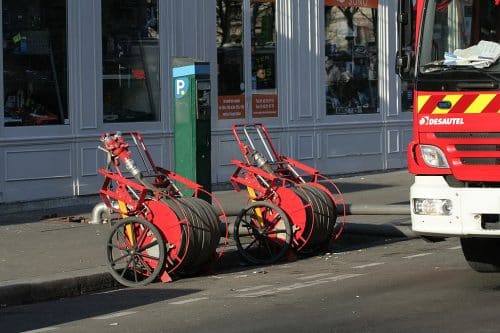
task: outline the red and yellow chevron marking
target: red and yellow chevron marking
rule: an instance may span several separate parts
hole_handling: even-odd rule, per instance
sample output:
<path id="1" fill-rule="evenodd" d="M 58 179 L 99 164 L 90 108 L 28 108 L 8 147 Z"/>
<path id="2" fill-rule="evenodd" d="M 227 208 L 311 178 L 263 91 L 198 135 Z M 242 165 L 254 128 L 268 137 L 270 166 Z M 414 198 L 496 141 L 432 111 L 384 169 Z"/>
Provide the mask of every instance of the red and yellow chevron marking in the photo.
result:
<path id="1" fill-rule="evenodd" d="M 420 114 L 451 114 L 464 113 L 468 114 L 491 113 L 500 113 L 500 94 L 496 93 L 474 93 L 472 94 L 439 94 L 425 95 L 427 94 L 418 95 L 417 102 L 417 112 Z M 450 102 L 451 106 L 450 108 L 442 108 L 438 107 L 438 102 Z"/>

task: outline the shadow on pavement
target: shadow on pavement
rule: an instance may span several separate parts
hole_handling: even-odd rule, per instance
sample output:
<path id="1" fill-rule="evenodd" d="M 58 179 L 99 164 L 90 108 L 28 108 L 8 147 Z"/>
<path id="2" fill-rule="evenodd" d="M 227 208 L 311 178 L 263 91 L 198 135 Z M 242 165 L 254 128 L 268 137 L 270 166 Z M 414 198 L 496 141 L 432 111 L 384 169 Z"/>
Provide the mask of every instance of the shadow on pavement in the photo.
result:
<path id="1" fill-rule="evenodd" d="M 26 320 L 29 309 L 29 305 L 25 306 L 7 307 L 0 310 L 0 316 L 2 319 L 2 332 L 21 332 L 31 330 L 40 329 L 65 324 L 71 322 L 95 317 L 103 319 L 108 315 L 118 312 L 125 311 L 141 306 L 161 302 L 162 302 L 202 291 L 197 289 L 166 289 L 154 288 L 150 285 L 149 287 L 141 288 L 134 288 L 122 289 L 110 292 L 83 296 L 79 298 L 65 299 L 54 302 L 49 302 L 43 303 L 43 311 L 35 313 L 29 313 L 30 320 Z M 85 303 L 85 307 L 81 306 Z"/>
<path id="2" fill-rule="evenodd" d="M 7 214 L 0 214 L 0 225 L 8 225 L 30 223 L 34 223 L 47 220 L 67 220 L 67 222 L 79 222 L 84 219 L 87 223 L 90 217 L 90 213 L 94 206 L 88 205 L 80 205 L 76 206 L 60 207 L 41 210 L 23 211 Z"/>
<path id="3" fill-rule="evenodd" d="M 374 183 L 361 183 L 349 182 L 337 181 L 333 180 L 333 181 L 337 186 L 339 189 L 343 194 L 364 191 L 394 187 L 397 185 L 376 184 Z M 328 183 L 324 183 L 329 189 L 330 191 L 334 191 Z"/>
<path id="4" fill-rule="evenodd" d="M 408 205 L 410 204 L 410 200 L 405 200 L 407 201 L 403 201 L 391 203 L 388 205 Z"/>
<path id="5" fill-rule="evenodd" d="M 383 246 L 389 244 L 409 240 L 405 237 L 382 237 L 373 235 L 359 234 L 346 234 L 333 243 L 332 249 L 331 247 L 333 253 L 338 253 L 354 251 L 359 250 L 366 249 L 379 246 Z"/>
<path id="6" fill-rule="evenodd" d="M 383 237 L 379 235 L 361 234 L 357 234 L 343 233 L 340 238 L 334 241 L 328 249 L 320 251 L 316 251 L 309 253 L 303 253 L 291 255 L 273 265 L 280 265 L 287 264 L 299 260 L 306 260 L 313 257 L 320 256 L 330 253 L 339 253 L 371 248 L 373 247 L 382 246 L 393 243 L 409 240 L 409 238 L 404 235 L 389 237 Z M 240 256 L 237 250 L 232 250 L 224 253 L 224 254 L 218 263 L 214 265 L 214 269 L 201 275 L 220 274 L 239 272 L 253 269 L 258 272 L 264 271 L 269 265 L 256 265 L 248 263 Z M 396 233 L 397 228 L 394 228 Z"/>

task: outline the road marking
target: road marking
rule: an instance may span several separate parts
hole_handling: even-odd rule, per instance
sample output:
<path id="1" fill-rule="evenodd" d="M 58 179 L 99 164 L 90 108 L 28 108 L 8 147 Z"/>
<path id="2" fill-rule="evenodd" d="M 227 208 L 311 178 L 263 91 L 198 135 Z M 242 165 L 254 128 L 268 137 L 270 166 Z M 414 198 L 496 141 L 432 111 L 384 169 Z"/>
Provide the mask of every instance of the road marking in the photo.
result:
<path id="1" fill-rule="evenodd" d="M 306 280 L 313 279 L 326 276 L 331 275 L 331 273 L 319 273 L 321 274 L 317 274 L 308 276 L 298 277 L 299 280 Z"/>
<path id="2" fill-rule="evenodd" d="M 59 330 L 61 328 L 53 326 L 55 327 L 49 327 L 38 329 L 27 331 L 21 332 L 24 333 L 36 333 L 47 332 Z"/>
<path id="3" fill-rule="evenodd" d="M 343 280 L 360 276 L 365 274 L 344 274 L 342 275 L 327 277 L 321 279 L 309 281 L 304 282 L 296 283 L 286 286 L 272 288 L 265 290 L 240 295 L 236 295 L 233 297 L 244 298 L 252 298 L 269 295 L 275 294 L 280 292 L 289 291 L 297 289 L 309 287 L 321 284 Z"/>
<path id="4" fill-rule="evenodd" d="M 199 301 L 208 299 L 208 297 L 201 297 L 199 298 L 195 298 L 183 300 L 174 302 L 170 302 L 169 304 L 176 305 L 180 305 L 184 304 L 191 303 Z"/>
<path id="5" fill-rule="evenodd" d="M 237 289 L 233 291 L 240 292 L 244 292 L 256 290 L 265 288 L 270 287 L 272 287 L 272 285 L 258 285 L 260 286 L 248 287 L 250 288 Z"/>
<path id="6" fill-rule="evenodd" d="M 362 265 L 351 267 L 354 269 L 360 269 L 364 268 L 377 266 L 382 265 L 385 263 L 376 262 L 374 263 L 373 263 Z"/>
<path id="7" fill-rule="evenodd" d="M 423 253 L 419 254 L 413 255 L 402 257 L 404 259 L 410 259 L 418 257 L 421 257 L 433 254 L 431 253 Z"/>
<path id="8" fill-rule="evenodd" d="M 456 250 L 461 249 L 461 246 L 457 246 L 449 248 L 449 250 Z"/>
<path id="9" fill-rule="evenodd" d="M 121 317 L 137 313 L 137 311 L 121 311 L 123 312 L 118 312 L 107 315 L 100 316 L 94 317 L 91 319 L 98 320 L 104 320 Z"/>

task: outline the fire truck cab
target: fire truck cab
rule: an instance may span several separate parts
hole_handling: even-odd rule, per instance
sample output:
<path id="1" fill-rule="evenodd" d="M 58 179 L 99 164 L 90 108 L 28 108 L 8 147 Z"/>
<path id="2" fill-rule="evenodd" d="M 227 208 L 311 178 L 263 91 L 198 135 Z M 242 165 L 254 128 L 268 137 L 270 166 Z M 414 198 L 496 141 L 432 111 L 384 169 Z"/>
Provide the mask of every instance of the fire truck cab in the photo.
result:
<path id="1" fill-rule="evenodd" d="M 409 172 L 415 175 L 415 181 L 410 190 L 412 227 L 415 232 L 429 239 L 455 236 L 460 238 L 464 255 L 470 266 L 477 271 L 484 272 L 500 271 L 500 0 L 402 0 L 399 17 L 401 42 L 397 56 L 396 70 L 403 80 L 412 80 L 414 88 L 413 140 L 409 143 L 407 154 Z"/>

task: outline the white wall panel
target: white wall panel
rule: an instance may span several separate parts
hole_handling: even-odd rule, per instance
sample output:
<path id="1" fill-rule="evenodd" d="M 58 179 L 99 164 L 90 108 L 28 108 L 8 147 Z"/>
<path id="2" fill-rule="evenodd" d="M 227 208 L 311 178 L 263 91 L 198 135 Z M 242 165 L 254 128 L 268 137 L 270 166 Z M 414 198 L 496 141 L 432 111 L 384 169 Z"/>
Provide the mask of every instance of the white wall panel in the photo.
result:
<path id="1" fill-rule="evenodd" d="M 387 151 L 386 155 L 384 159 L 385 163 L 385 168 L 390 169 L 399 168 L 403 168 L 407 166 L 406 154 L 408 142 L 411 140 L 412 132 L 411 127 L 398 127 L 393 122 L 392 128 L 388 130 L 387 137 Z"/>
<path id="2" fill-rule="evenodd" d="M 233 137 L 223 137 L 218 140 L 217 144 L 217 148 L 219 163 L 220 167 L 221 166 L 233 165 L 229 162 L 233 159 L 241 160 L 242 156 L 237 144 L 237 143 Z"/>
<path id="3" fill-rule="evenodd" d="M 78 153 L 74 155 L 79 155 L 77 161 L 79 162 L 77 170 L 77 176 L 75 190 L 77 195 L 85 195 L 97 193 L 102 184 L 103 178 L 97 171 L 100 168 L 105 167 L 106 163 L 106 154 L 102 151 L 97 149 L 97 142 L 84 142 L 80 144 L 77 144 L 75 149 Z"/>
<path id="4" fill-rule="evenodd" d="M 6 182 L 25 180 L 35 180 L 72 177 L 71 168 L 72 161 L 71 154 L 71 150 L 67 148 L 41 147 L 39 149 L 33 150 L 29 149 L 11 150 L 6 150 L 4 154 L 5 172 L 5 178 Z"/>
<path id="5" fill-rule="evenodd" d="M 345 156 L 353 156 L 374 155 L 382 153 L 382 146 L 383 134 L 379 131 L 369 131 L 359 132 L 351 131 L 353 132 L 333 133 L 325 134 L 326 155 L 328 158 Z"/>
<path id="6" fill-rule="evenodd" d="M 407 128 L 403 128 L 402 131 L 402 150 L 403 152 L 407 152 L 408 145 L 411 140 L 412 140 L 413 136 L 413 131 L 411 127 Z"/>
<path id="7" fill-rule="evenodd" d="M 97 170 L 105 165 L 106 155 L 103 151 L 98 150 L 96 146 L 92 147 L 85 147 L 81 148 L 81 177 L 92 176 L 98 176 Z"/>
<path id="8" fill-rule="evenodd" d="M 278 153 L 284 154 L 286 155 L 287 153 L 286 146 L 286 139 L 282 138 L 281 133 L 274 133 L 274 132 L 270 134 L 271 141 Z M 285 132 L 284 135 L 288 136 L 290 134 Z M 281 143 L 284 142 L 285 142 L 285 144 Z"/>
<path id="9" fill-rule="evenodd" d="M 50 179 L 45 179 L 33 181 L 34 180 L 27 181 L 7 182 L 4 189 L 4 194 L 5 202 L 30 201 L 50 198 L 51 199 L 69 197 L 75 196 L 74 187 L 74 183 L 72 179 L 64 178 L 52 178 Z"/>
<path id="10" fill-rule="evenodd" d="M 318 169 L 322 174 L 329 175 L 333 175 L 333 179 L 335 175 L 342 174 L 357 173 L 376 170 L 380 170 L 384 169 L 383 160 L 377 155 L 364 155 L 361 159 L 361 157 L 352 156 L 336 157 L 330 158 L 319 163 Z"/>
<path id="11" fill-rule="evenodd" d="M 235 166 L 229 162 L 233 159 L 241 160 L 241 153 L 238 147 L 236 142 L 232 136 L 218 136 L 212 138 L 212 157 L 216 163 L 214 168 L 214 163 L 212 163 L 212 178 L 215 183 L 223 183 L 228 182 L 231 175 L 235 170 Z"/>
<path id="12" fill-rule="evenodd" d="M 314 135 L 312 134 L 299 134 L 298 136 L 297 134 L 298 148 L 298 153 L 296 157 L 292 156 L 291 157 L 298 160 L 310 160 L 314 158 Z"/>
<path id="13" fill-rule="evenodd" d="M 5 171 L 4 176 L 5 181 L 3 191 L 3 197 L 5 201 L 22 201 L 35 200 L 50 197 L 62 197 L 74 195 L 74 187 L 72 170 L 73 166 L 73 160 L 71 157 L 71 149 L 67 147 L 57 147 L 43 146 L 36 149 L 19 147 L 4 149 L 3 158 Z"/>
<path id="14" fill-rule="evenodd" d="M 388 153 L 397 153 L 401 151 L 400 142 L 400 131 L 396 129 L 392 129 L 387 131 L 387 149 Z"/>

